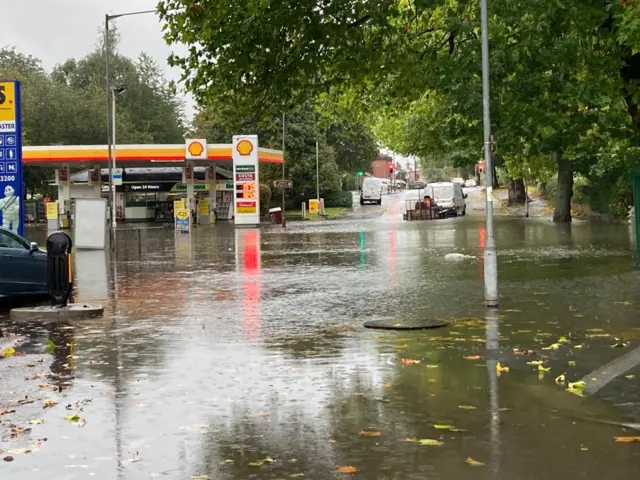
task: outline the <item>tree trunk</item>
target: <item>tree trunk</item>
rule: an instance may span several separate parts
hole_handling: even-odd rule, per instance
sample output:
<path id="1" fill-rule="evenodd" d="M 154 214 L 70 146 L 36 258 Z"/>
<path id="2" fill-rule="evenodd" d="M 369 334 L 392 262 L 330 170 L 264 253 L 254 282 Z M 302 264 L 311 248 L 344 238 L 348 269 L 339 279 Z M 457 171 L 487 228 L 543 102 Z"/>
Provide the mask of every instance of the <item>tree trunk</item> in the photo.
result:
<path id="1" fill-rule="evenodd" d="M 497 173 L 497 169 L 495 164 L 492 165 L 493 173 L 492 171 L 493 177 L 493 188 L 499 188 L 498 178 Z"/>
<path id="2" fill-rule="evenodd" d="M 521 204 L 525 204 L 527 197 L 524 183 L 523 179 L 511 179 L 508 186 L 508 205 Z"/>
<path id="3" fill-rule="evenodd" d="M 556 202 L 553 220 L 556 223 L 571 223 L 571 201 L 573 194 L 573 174 L 571 162 L 562 156 L 562 152 L 558 152 L 556 157 L 557 161 L 558 174 L 556 198 Z"/>

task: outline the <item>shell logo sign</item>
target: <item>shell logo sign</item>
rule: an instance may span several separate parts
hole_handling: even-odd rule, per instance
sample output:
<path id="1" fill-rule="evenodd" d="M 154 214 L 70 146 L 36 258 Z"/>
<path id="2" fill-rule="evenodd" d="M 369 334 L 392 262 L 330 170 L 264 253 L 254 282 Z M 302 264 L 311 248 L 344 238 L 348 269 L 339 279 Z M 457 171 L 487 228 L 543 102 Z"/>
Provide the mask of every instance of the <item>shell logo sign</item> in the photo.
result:
<path id="1" fill-rule="evenodd" d="M 236 149 L 238 153 L 242 156 L 246 156 L 250 155 L 253 151 L 254 149 L 253 145 L 250 141 L 245 139 L 246 140 L 242 140 L 236 145 Z"/>
<path id="2" fill-rule="evenodd" d="M 196 157 L 201 156 L 204 149 L 203 145 L 199 142 L 195 141 L 189 145 L 188 150 L 190 154 Z"/>
<path id="3" fill-rule="evenodd" d="M 207 143 L 205 139 L 187 139 L 185 145 L 185 160 L 207 160 Z"/>

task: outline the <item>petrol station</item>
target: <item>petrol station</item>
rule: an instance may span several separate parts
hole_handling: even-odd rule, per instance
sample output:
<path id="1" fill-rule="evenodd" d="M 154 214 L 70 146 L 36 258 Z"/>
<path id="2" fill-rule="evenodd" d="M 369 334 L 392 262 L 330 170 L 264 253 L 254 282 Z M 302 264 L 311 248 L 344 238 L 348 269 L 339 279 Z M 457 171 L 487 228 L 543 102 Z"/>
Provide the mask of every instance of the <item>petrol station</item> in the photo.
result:
<path id="1" fill-rule="evenodd" d="M 205 139 L 187 139 L 184 144 L 154 145 L 117 145 L 113 150 L 116 168 L 112 171 L 115 191 L 116 219 L 120 221 L 148 221 L 172 219 L 175 201 L 183 201 L 184 208 L 195 213 L 196 223 L 207 224 L 212 222 L 214 212 L 218 220 L 233 220 L 236 225 L 257 225 L 259 221 L 259 165 L 266 163 L 282 164 L 283 152 L 259 147 L 257 136 L 234 136 L 232 144 L 208 144 Z M 87 145 L 83 146 L 29 146 L 22 149 L 23 165 L 55 167 L 55 184 L 58 190 L 58 197 L 55 209 L 57 216 L 54 220 L 62 224 L 73 209 L 74 200 L 80 198 L 100 198 L 109 196 L 109 154 L 107 145 Z"/>

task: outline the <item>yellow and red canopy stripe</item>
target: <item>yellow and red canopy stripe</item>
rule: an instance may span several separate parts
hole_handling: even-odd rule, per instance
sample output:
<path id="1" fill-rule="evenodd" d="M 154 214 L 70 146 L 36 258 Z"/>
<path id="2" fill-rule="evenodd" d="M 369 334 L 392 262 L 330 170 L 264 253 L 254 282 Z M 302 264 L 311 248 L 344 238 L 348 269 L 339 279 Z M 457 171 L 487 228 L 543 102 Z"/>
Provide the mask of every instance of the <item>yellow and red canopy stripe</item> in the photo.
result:
<path id="1" fill-rule="evenodd" d="M 108 149 L 106 145 L 88 145 L 84 146 L 23 146 L 23 163 L 26 164 L 90 162 L 106 162 L 108 158 Z M 168 145 L 117 145 L 115 155 L 117 162 L 137 161 L 162 162 L 185 162 L 185 146 L 180 144 L 170 144 Z M 232 144 L 212 144 L 207 147 L 207 160 L 232 161 Z M 283 160 L 283 155 L 281 151 L 259 148 L 259 161 L 263 163 L 272 163 L 281 164 Z"/>

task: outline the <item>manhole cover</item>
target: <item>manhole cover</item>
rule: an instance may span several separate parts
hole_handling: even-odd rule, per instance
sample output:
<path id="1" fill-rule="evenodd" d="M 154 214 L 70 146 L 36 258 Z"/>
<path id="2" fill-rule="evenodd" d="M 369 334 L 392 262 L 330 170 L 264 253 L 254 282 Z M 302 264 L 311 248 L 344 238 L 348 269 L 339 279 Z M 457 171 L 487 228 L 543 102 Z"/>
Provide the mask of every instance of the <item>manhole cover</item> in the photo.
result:
<path id="1" fill-rule="evenodd" d="M 448 323 L 440 320 L 425 320 L 405 321 L 383 320 L 379 320 L 375 321 L 364 322 L 364 328 L 392 330 L 415 330 L 437 328 L 443 327 L 448 325 Z"/>

